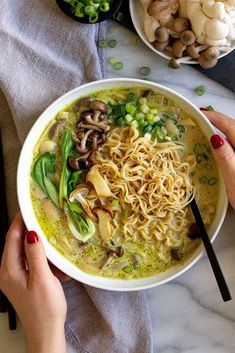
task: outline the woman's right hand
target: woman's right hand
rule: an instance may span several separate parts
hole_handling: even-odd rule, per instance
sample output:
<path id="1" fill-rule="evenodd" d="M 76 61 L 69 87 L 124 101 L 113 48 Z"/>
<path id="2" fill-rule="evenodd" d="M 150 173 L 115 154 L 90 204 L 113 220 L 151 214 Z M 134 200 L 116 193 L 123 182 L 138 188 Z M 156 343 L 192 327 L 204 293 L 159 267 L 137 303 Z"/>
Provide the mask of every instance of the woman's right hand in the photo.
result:
<path id="1" fill-rule="evenodd" d="M 206 111 L 202 109 L 203 112 L 213 125 L 221 131 L 223 132 L 227 139 L 222 138 L 221 136 L 216 134 L 212 135 L 211 139 L 211 143 L 213 148 L 213 154 L 216 161 L 222 173 L 226 187 L 229 200 L 233 208 L 235 209 L 235 151 L 234 153 L 235 145 L 235 121 L 227 116 L 215 111 Z"/>

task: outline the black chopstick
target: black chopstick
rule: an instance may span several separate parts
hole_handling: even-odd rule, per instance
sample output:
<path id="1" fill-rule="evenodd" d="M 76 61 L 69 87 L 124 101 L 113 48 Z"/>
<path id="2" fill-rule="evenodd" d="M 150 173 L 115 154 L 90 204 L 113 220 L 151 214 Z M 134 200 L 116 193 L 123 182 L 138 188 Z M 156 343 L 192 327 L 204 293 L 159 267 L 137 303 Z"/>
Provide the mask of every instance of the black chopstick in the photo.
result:
<path id="1" fill-rule="evenodd" d="M 4 167 L 3 154 L 3 150 L 1 134 L 1 129 L 0 131 L 0 211 L 0 260 L 1 260 L 5 243 L 5 239 L 8 228 L 8 224 L 7 203 L 6 199 L 5 178 Z M 0 304 L 1 312 L 6 312 L 8 309 L 8 317 L 9 329 L 11 330 L 15 330 L 16 328 L 16 315 L 14 309 L 3 293 L 0 290 Z"/>
<path id="2" fill-rule="evenodd" d="M 202 240 L 204 244 L 209 260 L 213 271 L 224 302 L 228 301 L 232 299 L 226 282 L 219 264 L 213 248 L 210 239 L 208 235 L 203 221 L 195 199 L 193 199 L 190 204 L 192 211 L 201 235 Z"/>

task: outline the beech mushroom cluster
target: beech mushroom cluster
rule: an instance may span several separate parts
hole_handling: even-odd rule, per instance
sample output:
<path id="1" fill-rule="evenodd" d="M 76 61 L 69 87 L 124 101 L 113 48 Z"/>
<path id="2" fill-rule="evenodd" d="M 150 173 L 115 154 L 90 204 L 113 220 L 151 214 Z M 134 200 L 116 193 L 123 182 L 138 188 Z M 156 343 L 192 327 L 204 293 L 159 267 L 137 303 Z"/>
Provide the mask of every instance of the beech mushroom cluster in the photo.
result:
<path id="1" fill-rule="evenodd" d="M 178 69 L 181 63 L 192 59 L 197 61 L 205 69 L 211 68 L 215 66 L 221 53 L 229 51 L 231 47 L 231 40 L 235 39 L 235 24 L 232 19 L 231 14 L 235 12 L 235 3 L 230 0 L 225 1 L 203 0 L 144 0 L 140 0 L 144 7 L 145 11 L 145 31 L 149 40 L 157 50 L 164 51 L 171 57 L 170 64 L 172 68 Z"/>
<path id="2" fill-rule="evenodd" d="M 71 169 L 76 170 L 83 168 L 89 168 L 91 164 L 93 153 L 97 150 L 99 146 L 106 141 L 107 137 L 107 132 L 109 131 L 110 127 L 107 121 L 107 116 L 108 106 L 103 102 L 99 100 L 94 99 L 91 97 L 84 97 L 77 102 L 75 106 L 76 111 L 79 116 L 79 120 L 77 124 L 77 131 L 73 134 L 73 138 L 76 143 L 76 149 L 80 155 L 78 158 L 70 157 L 68 159 L 68 164 Z"/>

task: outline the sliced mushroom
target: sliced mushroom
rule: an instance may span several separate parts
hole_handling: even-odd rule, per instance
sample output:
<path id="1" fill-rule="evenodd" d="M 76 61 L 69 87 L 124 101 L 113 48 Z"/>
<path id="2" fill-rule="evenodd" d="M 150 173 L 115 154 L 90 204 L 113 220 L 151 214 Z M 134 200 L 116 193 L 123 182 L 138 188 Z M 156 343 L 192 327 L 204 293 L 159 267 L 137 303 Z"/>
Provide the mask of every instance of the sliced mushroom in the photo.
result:
<path id="1" fill-rule="evenodd" d="M 111 197 L 113 196 L 111 191 L 106 182 L 99 172 L 99 166 L 97 165 L 93 165 L 90 169 L 88 173 L 87 172 L 86 181 L 87 183 L 91 183 L 94 187 L 96 191 L 98 197 Z"/>
<path id="2" fill-rule="evenodd" d="M 112 210 L 109 206 L 100 204 L 100 205 L 93 210 L 95 212 L 96 209 L 102 209 L 108 212 L 113 219 L 114 214 L 113 216 L 113 211 Z"/>
<path id="3" fill-rule="evenodd" d="M 50 199 L 46 198 L 47 199 L 43 199 L 43 206 L 46 217 L 53 222 L 61 220 L 60 219 L 60 215 L 57 208 L 56 207 Z"/>
<path id="4" fill-rule="evenodd" d="M 81 205 L 84 210 L 88 216 L 92 221 L 97 222 L 97 218 L 95 214 L 92 211 L 87 201 L 86 202 L 86 198 L 89 192 L 89 189 L 85 187 L 81 186 L 80 186 L 71 192 L 71 193 L 69 197 L 69 201 L 71 202 L 78 201 Z"/>
<path id="5" fill-rule="evenodd" d="M 55 152 L 56 148 L 56 143 L 52 141 L 48 140 L 46 141 L 44 141 L 40 144 L 39 149 L 42 154 L 48 152 Z"/>
<path id="6" fill-rule="evenodd" d="M 93 211 L 98 217 L 98 222 L 99 232 L 102 240 L 109 240 L 112 238 L 111 219 L 112 219 L 108 211 L 99 207 L 93 209 Z"/>

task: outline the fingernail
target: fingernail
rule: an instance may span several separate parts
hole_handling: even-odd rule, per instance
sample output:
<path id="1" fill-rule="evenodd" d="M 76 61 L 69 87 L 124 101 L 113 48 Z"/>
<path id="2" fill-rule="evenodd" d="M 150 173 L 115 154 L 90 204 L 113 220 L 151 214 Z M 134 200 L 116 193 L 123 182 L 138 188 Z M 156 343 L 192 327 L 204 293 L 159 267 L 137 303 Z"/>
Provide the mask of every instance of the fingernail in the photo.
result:
<path id="1" fill-rule="evenodd" d="M 208 111 L 208 109 L 203 107 L 198 108 L 202 111 Z"/>
<path id="2" fill-rule="evenodd" d="M 27 242 L 30 244 L 33 244 L 38 242 L 39 240 L 39 238 L 36 232 L 34 231 L 28 231 L 26 235 Z"/>
<path id="3" fill-rule="evenodd" d="M 212 136 L 210 140 L 212 145 L 214 149 L 217 149 L 224 145 L 224 141 L 221 136 L 220 136 L 216 134 L 212 135 Z"/>

